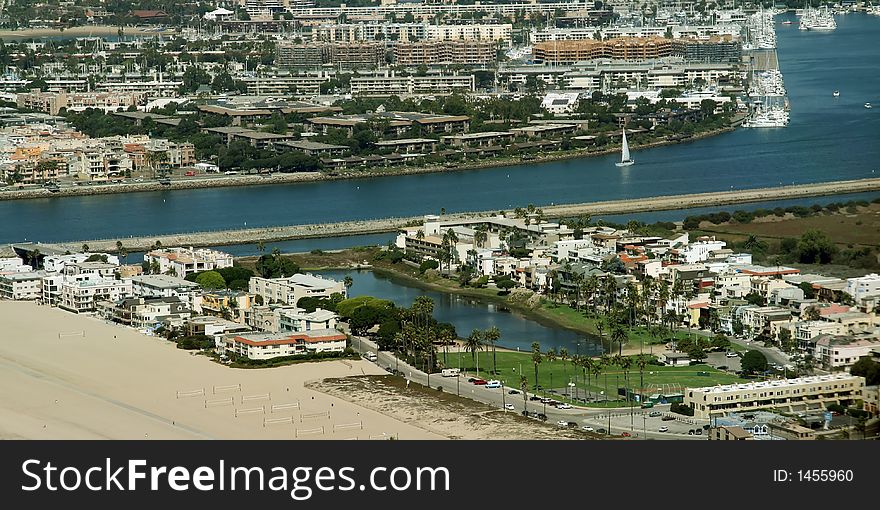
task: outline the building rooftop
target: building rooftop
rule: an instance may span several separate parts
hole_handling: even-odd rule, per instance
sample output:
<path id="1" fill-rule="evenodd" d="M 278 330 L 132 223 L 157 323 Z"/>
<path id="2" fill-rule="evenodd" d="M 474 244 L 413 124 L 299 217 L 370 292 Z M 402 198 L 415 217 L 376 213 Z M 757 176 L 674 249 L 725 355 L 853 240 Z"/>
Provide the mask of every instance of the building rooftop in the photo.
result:
<path id="1" fill-rule="evenodd" d="M 193 290 L 200 288 L 199 284 L 184 279 L 169 275 L 161 274 L 156 275 L 146 275 L 132 276 L 131 278 L 132 282 L 156 288 L 171 289 L 186 287 Z"/>
<path id="2" fill-rule="evenodd" d="M 719 393 L 733 391 L 791 387 L 807 384 L 852 380 L 862 378 L 843 373 L 834 374 L 765 381 L 713 386 L 694 388 L 686 388 L 686 392 Z"/>

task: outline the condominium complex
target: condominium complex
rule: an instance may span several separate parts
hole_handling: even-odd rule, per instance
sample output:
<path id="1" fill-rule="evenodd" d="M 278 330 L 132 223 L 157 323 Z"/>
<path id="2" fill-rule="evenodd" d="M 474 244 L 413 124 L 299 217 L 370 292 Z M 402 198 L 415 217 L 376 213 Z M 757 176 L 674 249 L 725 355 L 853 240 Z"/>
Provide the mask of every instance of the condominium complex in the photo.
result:
<path id="1" fill-rule="evenodd" d="M 497 48 L 495 42 L 460 40 L 452 41 L 430 41 L 410 43 L 402 43 L 395 46 L 394 50 L 396 63 L 400 65 L 443 65 L 450 64 L 473 65 L 485 65 L 493 63 L 497 60 Z"/>
<path id="2" fill-rule="evenodd" d="M 825 375 L 708 387 L 686 389 L 684 403 L 692 408 L 696 418 L 705 418 L 730 412 L 778 408 L 791 411 L 822 408 L 831 403 L 846 405 L 862 399 L 865 383 L 865 378 L 846 374 Z"/>
<path id="3" fill-rule="evenodd" d="M 334 329 L 319 329 L 292 333 L 250 333 L 237 335 L 225 338 L 223 342 L 225 352 L 247 357 L 256 360 L 287 356 L 326 352 L 343 352 L 347 342 L 347 336 Z"/>
<path id="4" fill-rule="evenodd" d="M 352 77 L 350 83 L 352 95 L 375 96 L 389 96 L 394 95 L 398 96 L 428 94 L 451 94 L 456 92 L 463 93 L 473 92 L 475 88 L 475 77 L 471 74 L 430 74 L 423 76 L 399 76 L 392 73 L 381 74 L 377 73 L 373 75 Z"/>
<path id="5" fill-rule="evenodd" d="M 82 111 L 88 109 L 100 109 L 106 111 L 115 111 L 142 104 L 146 94 L 142 92 L 95 92 L 87 93 L 41 92 L 38 88 L 26 93 L 20 93 L 16 95 L 16 102 L 19 108 L 40 111 L 56 116 L 63 108 L 69 111 Z"/>
<path id="6" fill-rule="evenodd" d="M 328 64 L 344 68 L 374 67 L 385 63 L 385 44 L 371 42 L 341 43 L 310 42 L 312 43 L 279 43 L 277 47 L 276 64 L 281 67 L 317 67 Z"/>
<path id="7" fill-rule="evenodd" d="M 144 261 L 151 265 L 156 265 L 159 273 L 168 274 L 183 278 L 190 274 L 198 272 L 229 267 L 233 266 L 233 259 L 231 255 L 214 250 L 207 249 L 181 248 L 160 249 L 152 250 L 144 255 Z"/>
<path id="8" fill-rule="evenodd" d="M 329 297 L 336 293 L 345 296 L 346 290 L 342 282 L 307 274 L 296 274 L 286 278 L 274 278 L 252 277 L 249 282 L 250 293 L 261 297 L 264 303 L 282 303 L 295 305 L 304 297 Z"/>
<path id="9" fill-rule="evenodd" d="M 537 63 L 568 64 L 600 59 L 609 59 L 629 61 L 648 60 L 672 56 L 677 56 L 693 61 L 718 62 L 737 62 L 741 55 L 741 47 L 739 43 L 730 39 L 714 38 L 709 40 L 679 39 L 675 40 L 658 37 L 622 37 L 603 41 L 591 40 L 555 40 L 538 43 L 533 46 L 533 58 Z"/>

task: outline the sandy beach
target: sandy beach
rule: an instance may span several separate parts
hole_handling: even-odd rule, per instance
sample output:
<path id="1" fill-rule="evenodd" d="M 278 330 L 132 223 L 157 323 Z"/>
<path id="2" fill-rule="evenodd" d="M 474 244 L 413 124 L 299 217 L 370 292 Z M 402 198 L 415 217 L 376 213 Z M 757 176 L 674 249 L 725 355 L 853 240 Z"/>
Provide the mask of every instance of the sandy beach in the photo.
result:
<path id="1" fill-rule="evenodd" d="M 364 361 L 332 361 L 256 370 L 231 369 L 177 348 L 163 339 L 147 337 L 131 329 L 28 302 L 0 301 L 0 387 L 0 439 L 381 439 L 391 437 L 402 439 L 442 439 L 440 435 L 381 413 L 306 387 L 306 383 L 328 378 L 386 374 L 374 364 Z"/>

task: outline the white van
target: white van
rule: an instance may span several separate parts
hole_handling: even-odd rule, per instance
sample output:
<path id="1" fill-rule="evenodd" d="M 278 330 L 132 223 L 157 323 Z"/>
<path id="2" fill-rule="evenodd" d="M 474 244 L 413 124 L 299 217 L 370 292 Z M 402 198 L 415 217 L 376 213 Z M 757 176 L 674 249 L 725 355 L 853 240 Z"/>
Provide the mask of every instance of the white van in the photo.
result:
<path id="1" fill-rule="evenodd" d="M 456 368 L 446 368 L 441 370 L 441 375 L 444 377 L 457 377 L 460 373 L 460 369 Z"/>
<path id="2" fill-rule="evenodd" d="M 371 352 L 367 352 L 362 356 L 367 360 L 375 362 L 377 360 L 377 356 L 375 353 Z"/>
<path id="3" fill-rule="evenodd" d="M 490 380 L 486 385 L 485 387 L 490 389 L 494 389 L 501 388 L 502 386 L 501 382 L 497 380 Z"/>

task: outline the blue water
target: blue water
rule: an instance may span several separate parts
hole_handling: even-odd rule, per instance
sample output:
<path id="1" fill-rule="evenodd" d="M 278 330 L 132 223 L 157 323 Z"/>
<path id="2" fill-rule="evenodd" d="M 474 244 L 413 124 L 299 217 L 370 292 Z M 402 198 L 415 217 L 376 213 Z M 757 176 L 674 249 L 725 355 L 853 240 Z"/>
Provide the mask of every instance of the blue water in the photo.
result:
<path id="1" fill-rule="evenodd" d="M 0 243 L 27 239 L 45 242 L 196 231 L 437 213 L 442 207 L 451 212 L 521 206 L 531 203 L 542 205 L 760 187 L 876 176 L 880 161 L 880 108 L 863 109 L 865 101 L 880 105 L 880 50 L 880 17 L 854 14 L 838 17 L 839 29 L 830 33 L 805 32 L 792 25 L 778 26 L 779 59 L 792 105 L 791 124 L 783 129 L 744 129 L 692 143 L 633 151 L 638 164 L 621 170 L 613 165 L 616 155 L 567 161 L 479 170 L 282 185 L 171 191 L 83 197 L 62 197 L 0 203 Z M 831 96 L 834 89 L 842 91 L 839 99 Z"/>
<path id="2" fill-rule="evenodd" d="M 486 330 L 496 325 L 503 335 L 498 345 L 514 349 L 529 351 L 533 342 L 539 342 L 542 350 L 566 348 L 571 354 L 580 353 L 600 354 L 602 350 L 596 339 L 588 339 L 576 332 L 560 328 L 548 327 L 528 319 L 514 312 L 499 310 L 498 304 L 479 301 L 471 298 L 410 287 L 380 276 L 370 271 L 331 270 L 317 273 L 340 281 L 347 275 L 352 277 L 354 283 L 349 289 L 349 296 L 354 297 L 365 295 L 391 300 L 399 307 L 409 307 L 418 296 L 429 296 L 434 302 L 434 316 L 438 321 L 452 323 L 460 337 L 465 337 L 474 329 Z"/>

